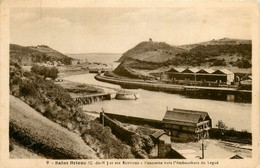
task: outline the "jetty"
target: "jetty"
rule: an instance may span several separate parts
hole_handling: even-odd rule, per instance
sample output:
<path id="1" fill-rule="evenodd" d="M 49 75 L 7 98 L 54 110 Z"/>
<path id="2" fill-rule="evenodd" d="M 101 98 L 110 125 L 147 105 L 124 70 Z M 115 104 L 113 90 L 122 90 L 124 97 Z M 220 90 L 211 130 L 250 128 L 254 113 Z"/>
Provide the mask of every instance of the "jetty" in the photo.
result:
<path id="1" fill-rule="evenodd" d="M 110 100 L 114 98 L 115 98 L 116 92 L 112 92 L 106 93 L 105 92 L 103 93 L 87 94 L 72 94 L 71 97 L 76 101 L 84 105 L 93 103 L 93 102 L 106 100 Z"/>

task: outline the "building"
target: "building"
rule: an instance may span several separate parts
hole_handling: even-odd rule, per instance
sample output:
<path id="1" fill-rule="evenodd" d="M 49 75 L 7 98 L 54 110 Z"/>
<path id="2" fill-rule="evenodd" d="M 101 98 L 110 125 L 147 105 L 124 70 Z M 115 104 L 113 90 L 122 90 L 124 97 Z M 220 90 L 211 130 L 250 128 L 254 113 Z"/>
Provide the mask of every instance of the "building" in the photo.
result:
<path id="1" fill-rule="evenodd" d="M 173 68 L 168 71 L 165 72 L 166 75 L 164 76 L 174 83 L 187 84 L 206 84 L 210 85 L 211 83 L 226 84 L 231 85 L 234 80 L 234 73 L 226 69 L 212 70 L 214 69 L 208 68 L 201 69 L 195 68 L 185 68 L 187 69 L 179 68 Z"/>
<path id="2" fill-rule="evenodd" d="M 239 89 L 250 90 L 252 90 L 252 75 L 248 75 L 248 76 L 242 78 L 239 85 Z"/>
<path id="3" fill-rule="evenodd" d="M 202 136 L 207 137 L 209 136 L 208 131 L 212 126 L 212 121 L 208 113 L 207 112 L 190 110 L 178 109 L 174 109 L 172 110 L 167 110 L 163 119 L 164 126 L 164 130 L 167 130 L 168 132 L 174 140 L 181 141 L 192 141 L 196 140 Z M 206 130 L 206 134 L 204 134 L 202 130 Z"/>
<path id="4" fill-rule="evenodd" d="M 183 75 L 181 73 L 186 69 L 182 68 L 177 68 L 177 67 L 175 68 L 171 68 L 170 70 L 165 73 L 164 78 L 174 80 L 174 81 L 177 80 L 184 80 Z"/>
<path id="5" fill-rule="evenodd" d="M 234 78 L 234 73 L 226 69 L 221 69 L 214 71 L 212 74 L 212 76 L 214 76 L 213 80 L 214 79 L 219 83 L 225 83 L 230 85 L 234 80 L 235 76 Z"/>

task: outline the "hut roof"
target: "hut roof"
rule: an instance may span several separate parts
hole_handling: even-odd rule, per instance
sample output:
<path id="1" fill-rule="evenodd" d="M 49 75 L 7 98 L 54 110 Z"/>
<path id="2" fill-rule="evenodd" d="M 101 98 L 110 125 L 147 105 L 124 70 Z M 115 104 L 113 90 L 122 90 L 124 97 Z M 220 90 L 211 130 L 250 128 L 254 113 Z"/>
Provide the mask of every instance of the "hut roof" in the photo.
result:
<path id="1" fill-rule="evenodd" d="M 244 158 L 238 155 L 234 155 L 234 156 L 229 159 L 242 159 Z"/>
<path id="2" fill-rule="evenodd" d="M 190 110 L 178 109 L 174 109 L 172 110 L 167 110 L 163 119 L 164 122 L 172 123 L 173 124 L 184 125 L 197 124 L 199 120 L 200 116 L 205 120 L 205 118 L 208 114 L 207 112 L 199 111 Z"/>
<path id="3" fill-rule="evenodd" d="M 150 136 L 154 137 L 156 139 L 160 137 L 164 134 L 165 134 L 165 131 L 163 130 L 159 130 L 157 131 Z"/>

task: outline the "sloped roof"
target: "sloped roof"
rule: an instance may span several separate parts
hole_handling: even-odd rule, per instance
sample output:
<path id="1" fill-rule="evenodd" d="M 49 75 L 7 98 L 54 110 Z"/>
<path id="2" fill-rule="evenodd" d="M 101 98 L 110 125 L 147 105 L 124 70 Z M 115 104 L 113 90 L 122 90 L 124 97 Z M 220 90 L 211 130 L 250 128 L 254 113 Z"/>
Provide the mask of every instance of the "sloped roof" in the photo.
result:
<path id="1" fill-rule="evenodd" d="M 180 67 L 173 68 L 179 72 L 181 72 L 185 70 L 185 69 L 181 67 Z"/>
<path id="2" fill-rule="evenodd" d="M 178 72 L 175 68 L 171 68 L 171 69 L 166 72 Z"/>
<path id="3" fill-rule="evenodd" d="M 167 110 L 163 119 L 164 122 L 173 123 L 171 124 L 176 124 L 187 125 L 187 123 L 197 124 L 199 120 L 199 119 L 201 115 L 204 121 L 205 117 L 209 114 L 207 112 L 199 111 L 190 110 L 178 109 L 174 109 L 172 110 Z"/>
<path id="4" fill-rule="evenodd" d="M 229 159 L 242 159 L 244 158 L 238 155 L 234 155 L 234 156 Z"/>
<path id="5" fill-rule="evenodd" d="M 190 68 L 188 69 L 194 73 L 198 72 L 199 70 L 200 69 L 193 67 L 195 68 Z"/>
<path id="6" fill-rule="evenodd" d="M 178 67 L 174 67 L 176 68 L 172 68 L 167 72 L 181 72 L 185 70 L 184 68 Z"/>
<path id="7" fill-rule="evenodd" d="M 165 134 L 165 131 L 163 130 L 159 130 L 157 131 L 150 136 L 154 137 L 156 139 L 160 137 L 164 134 Z"/>
<path id="8" fill-rule="evenodd" d="M 192 68 L 187 68 L 183 71 L 181 72 L 188 73 L 195 73 L 199 71 L 199 69 L 194 67 Z"/>
<path id="9" fill-rule="evenodd" d="M 200 70 L 196 73 L 206 73 L 210 74 L 214 72 L 214 71 L 216 71 L 211 68 L 205 68 Z"/>
<path id="10" fill-rule="evenodd" d="M 248 75 L 248 76 L 242 78 L 242 80 L 252 80 L 252 75 Z"/>
<path id="11" fill-rule="evenodd" d="M 232 74 L 234 73 L 226 69 L 220 69 L 215 71 L 214 70 L 213 74 Z"/>

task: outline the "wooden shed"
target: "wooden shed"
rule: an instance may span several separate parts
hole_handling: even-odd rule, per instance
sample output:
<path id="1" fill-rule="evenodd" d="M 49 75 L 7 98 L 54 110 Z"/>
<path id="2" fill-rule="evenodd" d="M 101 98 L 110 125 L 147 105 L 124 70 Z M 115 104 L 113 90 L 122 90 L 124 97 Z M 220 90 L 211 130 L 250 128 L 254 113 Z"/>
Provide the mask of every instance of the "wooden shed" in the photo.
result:
<path id="1" fill-rule="evenodd" d="M 191 110 L 177 109 L 174 108 L 173 110 L 167 110 L 163 119 L 164 127 L 169 131 L 172 136 L 172 137 L 176 138 L 194 140 L 198 137 L 198 134 L 204 134 L 202 130 L 206 131 L 207 136 L 208 134 L 208 130 L 211 128 L 212 124 L 211 118 L 207 112 Z"/>

